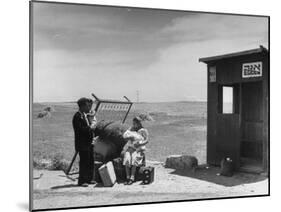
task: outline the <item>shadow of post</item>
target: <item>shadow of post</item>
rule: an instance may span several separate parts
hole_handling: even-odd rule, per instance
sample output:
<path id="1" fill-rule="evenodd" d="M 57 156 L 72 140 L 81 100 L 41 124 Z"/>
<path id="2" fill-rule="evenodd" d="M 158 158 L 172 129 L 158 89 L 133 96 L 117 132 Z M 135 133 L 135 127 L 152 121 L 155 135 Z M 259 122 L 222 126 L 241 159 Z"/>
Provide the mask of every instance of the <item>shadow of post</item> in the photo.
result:
<path id="1" fill-rule="evenodd" d="M 50 188 L 53 190 L 67 188 L 79 187 L 78 186 L 77 184 L 68 184 L 66 185 L 54 186 Z"/>

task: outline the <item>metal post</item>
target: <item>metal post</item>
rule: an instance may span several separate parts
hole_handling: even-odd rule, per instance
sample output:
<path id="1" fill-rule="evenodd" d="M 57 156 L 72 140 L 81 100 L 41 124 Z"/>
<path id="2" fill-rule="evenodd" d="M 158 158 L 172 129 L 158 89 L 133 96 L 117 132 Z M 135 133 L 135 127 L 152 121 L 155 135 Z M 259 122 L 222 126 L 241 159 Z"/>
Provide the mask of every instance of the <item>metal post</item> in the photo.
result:
<path id="1" fill-rule="evenodd" d="M 69 166 L 66 172 L 66 175 L 69 175 L 69 173 L 76 158 L 78 153 L 78 151 L 75 151 L 75 153 Z"/>

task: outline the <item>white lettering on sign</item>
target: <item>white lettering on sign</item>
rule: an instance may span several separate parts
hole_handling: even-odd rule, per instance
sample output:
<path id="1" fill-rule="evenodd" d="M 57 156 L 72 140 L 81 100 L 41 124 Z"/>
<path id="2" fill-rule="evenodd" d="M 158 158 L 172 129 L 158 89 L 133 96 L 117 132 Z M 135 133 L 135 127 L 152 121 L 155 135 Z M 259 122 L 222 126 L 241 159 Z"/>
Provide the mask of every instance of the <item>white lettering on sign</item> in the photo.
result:
<path id="1" fill-rule="evenodd" d="M 242 66 L 242 78 L 260 77 L 262 76 L 262 62 L 254 62 L 252 63 L 244 63 Z"/>

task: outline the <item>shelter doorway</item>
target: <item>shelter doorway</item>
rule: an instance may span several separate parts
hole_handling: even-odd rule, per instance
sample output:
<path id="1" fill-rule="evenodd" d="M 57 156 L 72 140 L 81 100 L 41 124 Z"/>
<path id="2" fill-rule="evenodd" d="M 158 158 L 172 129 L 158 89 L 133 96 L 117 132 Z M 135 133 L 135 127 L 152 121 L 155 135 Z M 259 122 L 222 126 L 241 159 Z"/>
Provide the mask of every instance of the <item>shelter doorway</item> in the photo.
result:
<path id="1" fill-rule="evenodd" d="M 240 118 L 239 105 L 240 98 L 239 92 L 240 94 L 240 84 L 236 83 L 237 84 L 222 84 L 218 86 L 218 112 L 216 120 L 217 126 L 217 141 L 216 146 L 217 156 L 217 160 L 221 162 L 222 158 L 229 157 L 235 162 L 235 167 L 238 169 L 240 166 L 240 121 L 239 123 Z"/>
<path id="2" fill-rule="evenodd" d="M 240 153 L 240 169 L 245 171 L 256 172 L 262 172 L 263 152 L 263 92 L 262 81 L 255 82 L 249 82 L 241 84 L 241 136 Z"/>

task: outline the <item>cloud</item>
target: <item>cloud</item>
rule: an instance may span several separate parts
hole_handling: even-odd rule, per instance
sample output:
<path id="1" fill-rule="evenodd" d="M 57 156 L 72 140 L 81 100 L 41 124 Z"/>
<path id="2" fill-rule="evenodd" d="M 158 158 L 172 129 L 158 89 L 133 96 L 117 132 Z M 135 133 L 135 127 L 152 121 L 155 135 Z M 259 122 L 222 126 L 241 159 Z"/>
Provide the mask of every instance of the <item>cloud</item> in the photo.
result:
<path id="1" fill-rule="evenodd" d="M 158 34 L 164 36 L 168 35 L 173 37 L 174 41 L 173 45 L 163 49 L 157 61 L 153 63 L 146 69 L 145 73 L 149 73 L 149 79 L 146 80 L 146 84 L 152 86 L 146 86 L 141 89 L 144 96 L 150 97 L 149 101 L 158 100 L 164 101 L 165 99 L 170 100 L 206 100 L 207 88 L 207 80 L 206 65 L 198 62 L 200 57 L 217 55 L 255 48 L 261 45 L 267 46 L 267 19 L 263 18 L 232 16 L 204 15 L 174 19 L 171 25 L 162 29 Z M 153 89 L 153 84 L 158 89 Z"/>
<path id="2" fill-rule="evenodd" d="M 93 92 L 102 97 L 115 99 L 126 95 L 135 101 L 136 90 L 140 90 L 140 101 L 147 101 L 206 100 L 207 83 L 206 65 L 198 62 L 199 57 L 210 56 L 255 48 L 261 44 L 267 46 L 267 19 L 247 16 L 218 15 L 210 14 L 198 14 L 183 12 L 133 9 L 129 11 L 125 8 L 91 7 L 54 6 L 50 4 L 46 7 L 41 5 L 35 9 L 35 26 L 34 33 L 35 37 L 34 64 L 34 93 L 35 101 L 65 101 L 74 100 L 82 96 L 86 96 Z"/>
<path id="3" fill-rule="evenodd" d="M 34 30 L 35 50 L 50 49 L 58 49 L 76 51 L 95 49 L 98 51 L 108 50 L 119 50 L 135 51 L 145 49 L 156 50 L 165 45 L 169 45 L 171 43 L 149 36 L 170 23 L 175 17 L 181 17 L 184 13 L 179 13 L 163 11 L 158 11 L 139 9 L 132 9 L 129 11 L 125 8 L 93 6 L 81 6 L 35 3 L 34 12 Z"/>
<path id="4" fill-rule="evenodd" d="M 226 40 L 249 39 L 247 40 L 263 39 L 260 41 L 267 41 L 268 29 L 268 22 L 267 18 L 262 17 L 244 16 L 225 15 L 211 14 L 201 14 L 197 16 L 193 16 L 177 18 L 173 20 L 172 24 L 162 29 L 160 33 L 166 35 L 174 36 L 176 40 L 184 42 L 200 42 L 208 40 Z"/>

